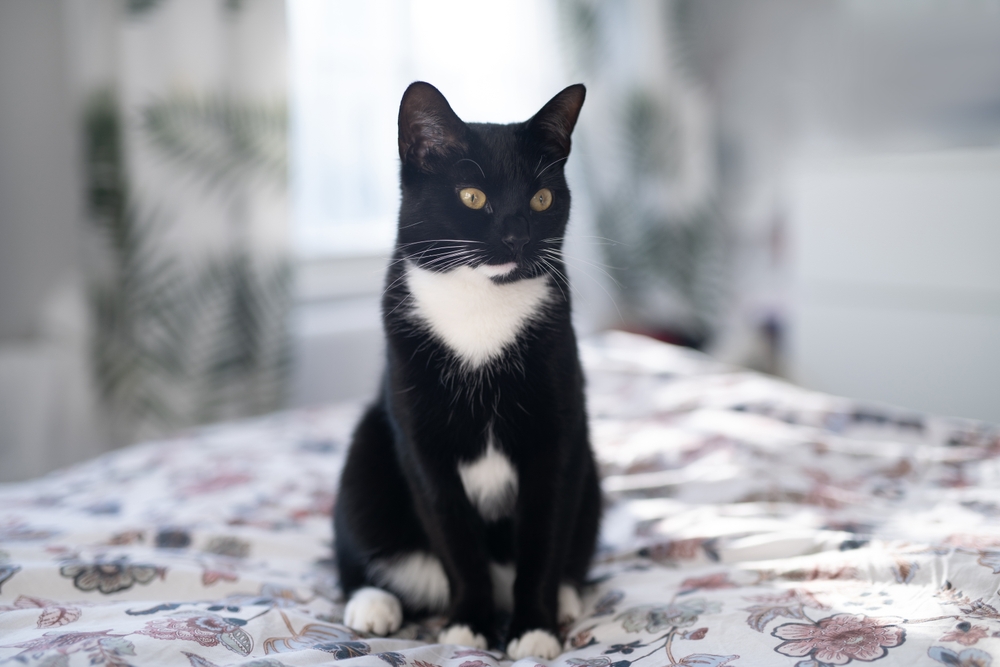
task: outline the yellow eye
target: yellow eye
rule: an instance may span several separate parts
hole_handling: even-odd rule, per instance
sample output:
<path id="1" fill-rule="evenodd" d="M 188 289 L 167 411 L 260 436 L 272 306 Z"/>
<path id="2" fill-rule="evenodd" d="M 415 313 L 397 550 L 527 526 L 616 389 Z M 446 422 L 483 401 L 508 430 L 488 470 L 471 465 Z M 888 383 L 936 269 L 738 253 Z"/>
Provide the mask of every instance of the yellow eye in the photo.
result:
<path id="1" fill-rule="evenodd" d="M 482 209 L 486 204 L 487 199 L 485 193 L 476 188 L 465 188 L 459 192 L 460 200 L 468 207 L 475 210 Z"/>
<path id="2" fill-rule="evenodd" d="M 529 204 L 531 209 L 535 211 L 544 211 L 551 206 L 553 199 L 552 193 L 548 188 L 543 188 L 534 194 L 531 199 Z"/>

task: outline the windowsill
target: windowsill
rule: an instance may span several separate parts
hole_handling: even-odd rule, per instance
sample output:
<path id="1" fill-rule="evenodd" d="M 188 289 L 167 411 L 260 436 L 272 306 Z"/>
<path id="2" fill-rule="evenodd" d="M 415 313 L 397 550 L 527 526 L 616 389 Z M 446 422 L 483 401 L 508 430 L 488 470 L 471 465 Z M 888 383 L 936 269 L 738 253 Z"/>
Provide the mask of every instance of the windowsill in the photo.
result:
<path id="1" fill-rule="evenodd" d="M 361 257 L 389 257 L 394 246 L 396 233 L 395 220 L 383 219 L 375 219 L 350 222 L 319 221 L 313 224 L 306 222 L 296 221 L 292 237 L 292 247 L 298 262 L 305 262 L 331 260 L 343 258 L 350 259 Z"/>
<path id="2" fill-rule="evenodd" d="M 380 295 L 383 285 L 386 265 L 388 261 L 388 253 L 376 255 L 329 256 L 322 258 L 299 258 L 296 266 L 294 296 L 295 303 L 303 305 L 363 296 Z"/>

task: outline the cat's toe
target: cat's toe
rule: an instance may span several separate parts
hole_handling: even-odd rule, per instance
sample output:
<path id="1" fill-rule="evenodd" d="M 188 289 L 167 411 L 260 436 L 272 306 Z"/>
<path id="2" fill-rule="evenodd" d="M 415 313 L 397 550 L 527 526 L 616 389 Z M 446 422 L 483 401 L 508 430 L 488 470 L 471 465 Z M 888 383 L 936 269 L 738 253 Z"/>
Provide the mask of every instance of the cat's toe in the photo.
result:
<path id="1" fill-rule="evenodd" d="M 534 657 L 548 660 L 557 657 L 561 652 L 561 645 L 558 639 L 546 630 L 537 629 L 526 632 L 519 638 L 511 640 L 507 646 L 507 653 L 512 659 L 517 660 L 529 657 Z"/>
<path id="2" fill-rule="evenodd" d="M 438 642 L 442 644 L 452 644 L 471 647 L 483 650 L 487 649 L 487 640 L 483 635 L 476 633 L 467 625 L 452 625 L 441 631 L 438 636 Z"/>
<path id="3" fill-rule="evenodd" d="M 382 635 L 389 634 L 399 629 L 402 623 L 403 615 L 401 603 L 395 595 L 381 589 L 372 587 L 365 587 L 355 592 L 346 606 L 344 614 L 344 624 L 357 631 Z"/>
<path id="4" fill-rule="evenodd" d="M 558 598 L 558 619 L 561 624 L 566 623 L 571 623 L 581 616 L 582 612 L 582 603 L 576 588 L 568 584 L 562 584 L 559 589 Z"/>

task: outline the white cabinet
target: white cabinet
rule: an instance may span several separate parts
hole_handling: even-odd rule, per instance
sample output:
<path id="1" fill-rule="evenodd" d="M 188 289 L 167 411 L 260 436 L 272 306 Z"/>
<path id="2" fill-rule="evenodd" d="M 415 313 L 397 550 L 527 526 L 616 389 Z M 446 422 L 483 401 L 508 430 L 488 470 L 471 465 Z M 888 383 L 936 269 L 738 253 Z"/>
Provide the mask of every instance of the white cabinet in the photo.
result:
<path id="1" fill-rule="evenodd" d="M 854 158 L 803 163 L 793 173 L 789 214 L 792 253 L 789 336 L 789 372 L 793 380 L 815 389 L 936 412 L 1000 422 L 1000 150 L 986 150 Z"/>

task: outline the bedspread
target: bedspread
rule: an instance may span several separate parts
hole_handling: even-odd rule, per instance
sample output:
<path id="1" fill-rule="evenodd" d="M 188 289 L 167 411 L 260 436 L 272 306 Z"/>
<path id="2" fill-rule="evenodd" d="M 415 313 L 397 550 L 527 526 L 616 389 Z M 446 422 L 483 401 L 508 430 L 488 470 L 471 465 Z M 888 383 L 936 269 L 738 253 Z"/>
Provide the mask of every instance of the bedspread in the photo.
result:
<path id="1" fill-rule="evenodd" d="M 600 549 L 584 599 L 583 616 L 564 628 L 564 654 L 545 664 L 584 667 L 768 665 L 810 667 L 864 663 L 987 667 L 1000 654 L 1000 428 L 867 404 L 804 390 L 773 378 L 718 364 L 696 353 L 622 333 L 607 333 L 583 344 L 592 435 L 607 498 Z M 108 665 L 292 667 L 340 662 L 387 667 L 489 667 L 510 662 L 501 653 L 433 643 L 442 618 L 407 624 L 389 639 L 359 635 L 341 625 L 343 606 L 331 561 L 330 513 L 340 468 L 359 405 L 340 405 L 202 429 L 165 441 L 134 446 L 27 483 L 0 485 L 0 665 Z"/>

